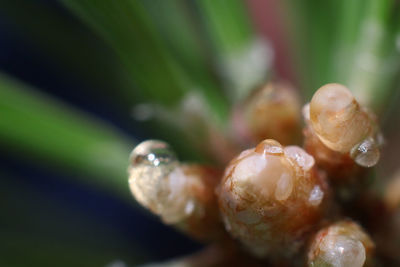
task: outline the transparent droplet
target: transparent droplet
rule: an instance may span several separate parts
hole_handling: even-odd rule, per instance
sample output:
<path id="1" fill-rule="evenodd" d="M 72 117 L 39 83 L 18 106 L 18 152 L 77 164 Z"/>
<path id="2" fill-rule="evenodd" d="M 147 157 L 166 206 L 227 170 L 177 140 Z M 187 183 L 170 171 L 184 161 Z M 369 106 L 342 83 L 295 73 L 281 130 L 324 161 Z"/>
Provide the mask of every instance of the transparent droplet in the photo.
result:
<path id="1" fill-rule="evenodd" d="M 379 145 L 375 139 L 371 137 L 369 137 L 354 147 L 352 149 L 350 153 L 351 157 L 355 160 L 355 162 L 361 166 L 366 167 L 371 167 L 377 164 L 378 161 L 380 157 Z"/>
<path id="2" fill-rule="evenodd" d="M 155 166 L 164 165 L 168 165 L 172 164 L 178 161 L 174 152 L 167 143 L 157 140 L 148 140 L 141 143 L 135 147 L 130 156 L 131 167 L 135 167 L 141 164 L 151 165 Z"/>
<path id="3" fill-rule="evenodd" d="M 308 200 L 311 205 L 314 206 L 318 206 L 321 202 L 324 196 L 324 192 L 321 190 L 320 186 L 316 185 L 312 190 L 311 192 Z"/>
<path id="4" fill-rule="evenodd" d="M 282 145 L 278 142 L 272 139 L 266 139 L 257 145 L 255 149 L 255 152 L 262 154 L 281 155 L 283 154 L 283 149 Z"/>
<path id="5" fill-rule="evenodd" d="M 291 194 L 293 190 L 294 184 L 293 178 L 290 174 L 286 173 L 283 173 L 278 181 L 276 185 L 275 194 L 275 198 L 280 201 L 283 201 L 290 197 Z"/>
<path id="6" fill-rule="evenodd" d="M 314 158 L 301 148 L 297 146 L 286 146 L 284 150 L 285 155 L 290 158 L 294 160 L 304 171 L 308 171 L 314 166 L 315 162 Z"/>

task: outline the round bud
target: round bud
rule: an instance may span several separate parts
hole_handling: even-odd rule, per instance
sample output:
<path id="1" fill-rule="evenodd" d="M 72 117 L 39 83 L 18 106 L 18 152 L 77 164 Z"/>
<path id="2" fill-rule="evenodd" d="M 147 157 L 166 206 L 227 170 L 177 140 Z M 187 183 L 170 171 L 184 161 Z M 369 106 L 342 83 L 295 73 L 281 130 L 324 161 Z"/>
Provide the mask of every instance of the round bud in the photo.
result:
<path id="1" fill-rule="evenodd" d="M 320 266 L 345 267 L 349 266 L 354 267 L 361 267 L 370 262 L 374 249 L 374 244 L 368 235 L 363 230 L 360 226 L 353 222 L 349 221 L 340 221 L 329 226 L 319 231 L 314 238 L 311 245 L 308 255 L 308 265 L 313 267 Z"/>
<path id="2" fill-rule="evenodd" d="M 315 132 L 324 144 L 331 149 L 343 153 L 348 153 L 355 146 L 368 136 L 371 132 L 372 128 L 370 120 L 367 114 L 361 108 L 349 90 L 345 86 L 338 84 L 328 84 L 317 90 L 312 99 L 310 105 L 310 121 Z"/>
<path id="3" fill-rule="evenodd" d="M 295 90 L 286 84 L 274 82 L 270 82 L 265 85 L 260 87 L 253 91 L 245 101 L 240 105 L 235 114 L 234 126 L 236 131 L 240 136 L 240 139 L 247 139 L 251 142 L 257 143 L 267 138 L 275 139 L 284 144 L 289 144 L 295 142 L 299 135 L 300 131 L 300 100 Z"/>
<path id="4" fill-rule="evenodd" d="M 228 165 L 218 191 L 219 205 L 226 228 L 234 237 L 238 239 L 254 254 L 261 257 L 275 257 L 290 256 L 297 252 L 303 243 L 303 237 L 319 219 L 323 207 L 322 202 L 325 196 L 326 188 L 314 170 L 314 159 L 301 148 L 293 146 L 283 147 L 276 141 L 268 139 L 262 142 L 254 148 L 244 151 Z"/>

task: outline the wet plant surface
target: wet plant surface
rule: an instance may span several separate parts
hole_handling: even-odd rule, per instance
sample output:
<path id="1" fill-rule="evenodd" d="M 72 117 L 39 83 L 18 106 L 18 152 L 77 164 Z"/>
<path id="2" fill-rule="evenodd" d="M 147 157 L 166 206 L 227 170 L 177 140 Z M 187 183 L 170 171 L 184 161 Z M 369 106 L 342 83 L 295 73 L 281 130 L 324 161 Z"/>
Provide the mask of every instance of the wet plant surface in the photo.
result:
<path id="1" fill-rule="evenodd" d="M 397 1 L 381 0 L 274 1 L 266 0 L 118 0 L 36 0 L 3 0 L 0 4 L 0 164 L 3 216 L 0 222 L 2 240 L 0 266 L 92 266 L 123 267 L 143 264 L 172 266 L 399 266 L 399 207 L 400 195 L 398 163 L 399 140 L 400 6 Z"/>

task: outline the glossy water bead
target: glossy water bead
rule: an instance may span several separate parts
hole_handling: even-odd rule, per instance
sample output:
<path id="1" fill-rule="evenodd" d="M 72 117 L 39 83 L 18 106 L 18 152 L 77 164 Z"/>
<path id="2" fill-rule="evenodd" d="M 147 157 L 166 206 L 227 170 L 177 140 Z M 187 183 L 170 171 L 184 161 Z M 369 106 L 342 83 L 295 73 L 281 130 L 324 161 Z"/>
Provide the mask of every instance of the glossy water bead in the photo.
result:
<path id="1" fill-rule="evenodd" d="M 244 151 L 228 165 L 218 191 L 220 210 L 227 230 L 234 237 L 241 241 L 248 250 L 260 257 L 285 257 L 295 254 L 304 242 L 303 237 L 319 219 L 323 208 L 322 202 L 326 196 L 325 185 L 314 170 L 314 159 L 301 148 L 294 146 L 283 147 L 276 141 L 269 139 L 262 142 L 255 147 Z"/>

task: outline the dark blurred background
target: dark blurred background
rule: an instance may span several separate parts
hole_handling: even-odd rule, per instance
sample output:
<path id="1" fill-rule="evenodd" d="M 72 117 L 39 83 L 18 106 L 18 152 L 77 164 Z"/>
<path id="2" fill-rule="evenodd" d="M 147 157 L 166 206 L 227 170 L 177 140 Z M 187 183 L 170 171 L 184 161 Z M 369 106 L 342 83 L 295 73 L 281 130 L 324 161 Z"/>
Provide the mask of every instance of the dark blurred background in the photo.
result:
<path id="1" fill-rule="evenodd" d="M 19 153 L 24 153 L 23 150 L 10 153 L 2 142 L 0 157 L 1 208 L 0 225 L 0 266 L 109 266 L 123 266 L 121 262 L 131 266 L 142 261 L 166 259 L 193 251 L 200 246 L 172 229 L 160 223 L 158 219 L 145 212 L 128 201 L 123 201 L 109 193 L 75 181 L 73 174 L 65 174 L 50 162 L 37 164 L 36 160 L 22 160 Z M 116 101 L 114 83 L 100 78 L 108 70 L 98 69 L 95 58 L 100 52 L 106 58 L 111 52 L 105 44 L 58 2 L 49 0 L 35 1 L 0 1 L 0 70 L 41 91 L 61 100 L 91 116 L 99 118 L 127 135 L 133 140 L 142 140 L 145 135 L 133 121 L 128 107 Z M 108 62 L 104 58 L 100 62 Z M 75 59 L 79 60 L 77 65 Z"/>

